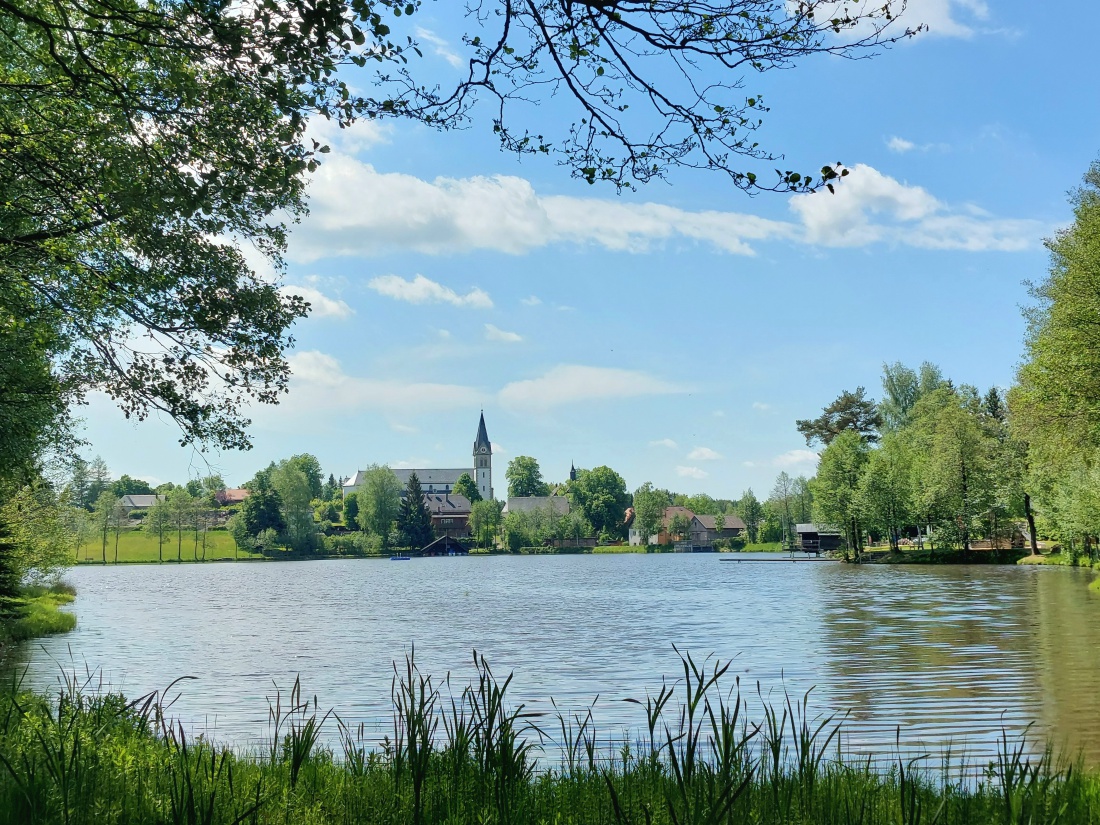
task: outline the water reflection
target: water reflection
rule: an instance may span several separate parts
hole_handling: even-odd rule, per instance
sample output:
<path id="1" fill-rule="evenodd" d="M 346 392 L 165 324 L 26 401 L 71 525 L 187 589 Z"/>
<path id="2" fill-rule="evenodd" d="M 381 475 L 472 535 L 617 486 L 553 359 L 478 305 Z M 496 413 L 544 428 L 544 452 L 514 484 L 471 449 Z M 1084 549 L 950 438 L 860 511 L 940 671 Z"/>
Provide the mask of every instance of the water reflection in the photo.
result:
<path id="1" fill-rule="evenodd" d="M 1100 665 L 1092 643 L 1100 601 L 1087 592 L 1084 578 L 1065 571 L 983 567 L 854 567 L 831 563 L 725 562 L 710 554 L 423 559 L 408 564 L 362 561 L 81 568 L 70 574 L 79 591 L 77 632 L 29 646 L 22 654 L 29 684 L 41 688 L 56 684 L 59 662 L 100 669 L 109 683 L 133 696 L 162 687 L 180 675 L 195 675 L 173 710 L 195 727 L 234 744 L 252 743 L 266 734 L 267 703 L 275 682 L 287 689 L 299 673 L 305 692 L 352 724 L 362 721 L 380 738 L 389 728 L 392 663 L 414 643 L 423 670 L 464 680 L 472 677 L 471 650 L 483 652 L 500 676 L 515 669 L 513 700 L 547 711 L 551 694 L 564 708 L 580 710 L 599 695 L 595 716 L 604 739 L 642 728 L 638 708 L 622 701 L 679 674 L 673 647 L 735 660 L 731 670 L 755 704 L 756 686 L 774 701 L 816 687 L 812 704 L 822 710 L 850 710 L 849 743 L 891 750 L 898 724 L 905 740 L 936 746 L 965 740 L 976 759 L 991 754 L 1002 725 L 1020 732 L 1032 721 L 1100 762 L 1100 702 L 1095 691 Z"/>

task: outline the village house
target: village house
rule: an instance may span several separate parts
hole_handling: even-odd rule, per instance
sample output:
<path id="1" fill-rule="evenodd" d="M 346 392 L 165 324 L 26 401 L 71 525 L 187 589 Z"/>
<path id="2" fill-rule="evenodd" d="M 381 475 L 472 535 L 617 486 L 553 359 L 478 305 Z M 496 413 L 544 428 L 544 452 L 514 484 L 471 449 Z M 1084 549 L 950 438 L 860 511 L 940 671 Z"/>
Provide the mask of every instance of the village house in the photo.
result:
<path id="1" fill-rule="evenodd" d="M 695 513 L 687 507 L 679 506 L 670 506 L 665 509 L 658 534 L 650 536 L 646 544 L 659 544 L 664 545 L 681 543 L 696 547 L 712 547 L 716 540 L 733 538 L 744 534 L 746 527 L 739 515 L 725 514 L 722 529 L 718 530 L 716 516 Z M 639 546 L 643 544 L 642 537 L 637 529 L 631 529 L 629 535 L 629 544 Z M 672 524 L 677 517 L 686 524 L 686 529 L 681 533 L 673 533 Z"/>
<path id="2" fill-rule="evenodd" d="M 470 501 L 465 496 L 451 494 L 425 493 L 424 497 L 425 505 L 430 513 L 433 531 L 436 536 L 448 536 L 454 538 L 462 538 L 470 536 L 469 521 L 472 505 Z"/>

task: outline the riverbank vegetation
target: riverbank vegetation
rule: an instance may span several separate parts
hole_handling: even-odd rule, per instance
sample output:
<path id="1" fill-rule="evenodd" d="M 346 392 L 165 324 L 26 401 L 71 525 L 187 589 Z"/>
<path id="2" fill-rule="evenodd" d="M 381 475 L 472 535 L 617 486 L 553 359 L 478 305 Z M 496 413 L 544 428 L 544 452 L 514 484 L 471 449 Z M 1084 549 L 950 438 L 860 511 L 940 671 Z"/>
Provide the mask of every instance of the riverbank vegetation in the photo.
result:
<path id="1" fill-rule="evenodd" d="M 225 823 L 515 823 L 671 823 L 772 823 L 946 825 L 1088 824 L 1100 822 L 1100 775 L 1004 734 L 993 762 L 978 771 L 904 749 L 877 759 L 846 751 L 840 719 L 814 715 L 807 698 L 762 707 L 753 722 L 748 701 L 722 683 L 729 666 L 683 658 L 683 677 L 638 701 L 640 732 L 636 741 L 608 743 L 586 712 L 539 716 L 508 702 L 510 679 L 497 680 L 484 658 L 474 654 L 475 680 L 456 695 L 419 671 L 411 658 L 394 671 L 392 732 L 377 750 L 366 744 L 363 732 L 304 698 L 300 684 L 270 700 L 270 739 L 265 747 L 238 753 L 191 734 L 169 718 L 172 699 L 182 685 L 131 702 L 115 694 L 98 695 L 71 677 L 56 699 L 24 693 L 0 696 L 0 824 Z M 548 754 L 537 760 L 540 744 L 554 740 Z"/>

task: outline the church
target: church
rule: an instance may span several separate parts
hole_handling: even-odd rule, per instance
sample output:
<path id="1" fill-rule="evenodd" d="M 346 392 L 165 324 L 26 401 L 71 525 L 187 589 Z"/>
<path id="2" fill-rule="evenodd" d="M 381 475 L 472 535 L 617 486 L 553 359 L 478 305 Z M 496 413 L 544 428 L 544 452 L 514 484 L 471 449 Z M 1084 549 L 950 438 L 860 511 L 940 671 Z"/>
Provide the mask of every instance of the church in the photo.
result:
<path id="1" fill-rule="evenodd" d="M 432 494 L 446 496 L 451 493 L 455 484 L 464 472 L 472 477 L 479 492 L 483 499 L 493 499 L 493 495 L 491 462 L 492 454 L 491 443 L 487 435 L 484 416 L 482 412 L 472 451 L 473 467 L 453 469 L 407 468 L 392 470 L 403 487 L 406 487 L 410 476 L 416 474 L 426 495 Z M 343 489 L 344 497 L 355 492 L 362 483 L 365 471 L 359 469 L 351 478 L 344 482 Z"/>

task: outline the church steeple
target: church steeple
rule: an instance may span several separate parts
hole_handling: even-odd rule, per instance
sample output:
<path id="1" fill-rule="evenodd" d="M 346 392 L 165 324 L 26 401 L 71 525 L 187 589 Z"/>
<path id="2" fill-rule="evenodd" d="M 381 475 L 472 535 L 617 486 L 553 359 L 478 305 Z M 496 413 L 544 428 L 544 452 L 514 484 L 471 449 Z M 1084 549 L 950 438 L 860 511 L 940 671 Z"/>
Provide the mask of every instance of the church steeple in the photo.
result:
<path id="1" fill-rule="evenodd" d="M 491 443 L 488 438 L 486 428 L 484 416 L 484 412 L 482 411 L 476 438 L 475 439 L 473 450 L 475 456 L 480 453 L 487 453 L 491 454 Z"/>
<path id="2" fill-rule="evenodd" d="M 492 448 L 485 425 L 484 413 L 482 410 L 477 433 L 473 447 L 474 471 L 474 481 L 483 499 L 490 500 L 494 498 L 491 480 L 491 460 Z"/>

